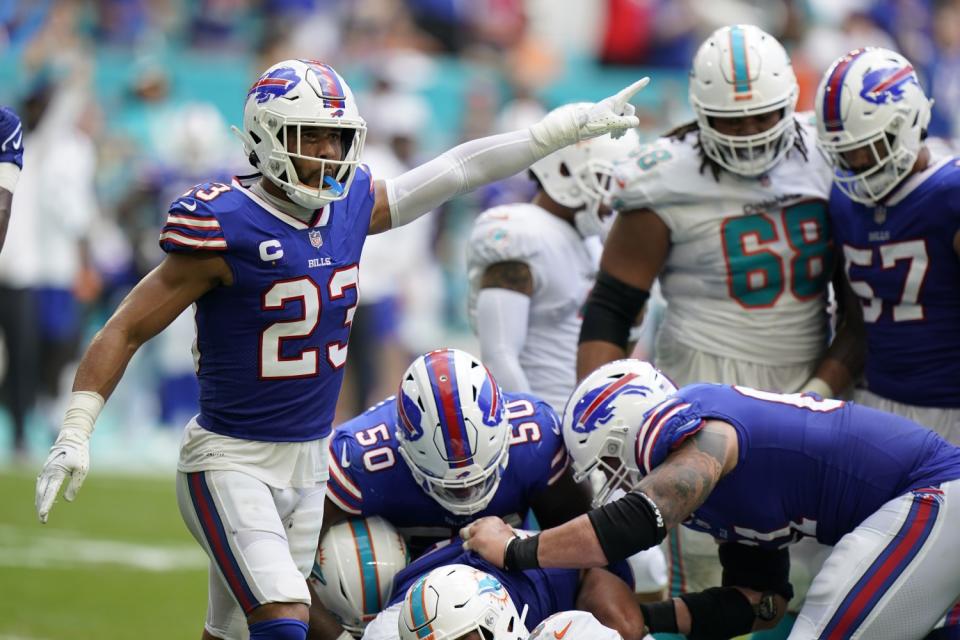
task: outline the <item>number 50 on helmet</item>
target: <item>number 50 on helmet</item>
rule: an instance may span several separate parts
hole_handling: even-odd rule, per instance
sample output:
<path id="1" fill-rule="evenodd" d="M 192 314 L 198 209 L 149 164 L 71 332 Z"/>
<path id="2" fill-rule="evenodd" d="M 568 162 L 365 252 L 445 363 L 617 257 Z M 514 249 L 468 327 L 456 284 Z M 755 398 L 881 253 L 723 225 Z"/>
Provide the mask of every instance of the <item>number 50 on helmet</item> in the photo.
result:
<path id="1" fill-rule="evenodd" d="M 565 445 L 571 457 L 575 482 L 585 480 L 593 471 L 599 469 L 605 475 L 605 481 L 594 499 L 594 507 L 603 504 L 614 489 L 630 490 L 642 476 L 636 456 L 636 440 L 648 410 L 675 394 L 677 389 L 664 374 L 647 362 L 634 359 L 622 359 L 602 365 L 583 380 L 573 392 L 564 410 L 562 430 Z"/>

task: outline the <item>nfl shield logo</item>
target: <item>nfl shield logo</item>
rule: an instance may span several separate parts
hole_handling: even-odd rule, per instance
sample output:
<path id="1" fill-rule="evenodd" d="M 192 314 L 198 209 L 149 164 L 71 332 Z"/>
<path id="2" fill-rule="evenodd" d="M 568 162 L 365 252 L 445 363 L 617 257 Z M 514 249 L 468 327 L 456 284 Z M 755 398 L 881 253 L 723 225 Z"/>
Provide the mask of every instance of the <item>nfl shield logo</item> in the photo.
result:
<path id="1" fill-rule="evenodd" d="M 308 234 L 310 241 L 311 245 L 315 248 L 320 248 L 323 243 L 322 237 L 320 229 L 315 229 L 310 230 Z"/>

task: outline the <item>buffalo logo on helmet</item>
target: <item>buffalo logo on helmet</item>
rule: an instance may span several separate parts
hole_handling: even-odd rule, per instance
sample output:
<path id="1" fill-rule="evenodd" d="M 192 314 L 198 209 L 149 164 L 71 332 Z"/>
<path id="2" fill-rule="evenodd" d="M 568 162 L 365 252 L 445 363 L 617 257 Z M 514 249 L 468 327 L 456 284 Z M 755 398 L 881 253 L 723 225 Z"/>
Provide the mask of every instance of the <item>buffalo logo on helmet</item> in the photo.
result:
<path id="1" fill-rule="evenodd" d="M 406 434 L 407 441 L 415 441 L 423 436 L 423 431 L 420 425 L 422 413 L 417 403 L 401 391 L 397 397 L 397 404 L 400 421 L 401 426 Z"/>
<path id="2" fill-rule="evenodd" d="M 579 401 L 574 409 L 572 426 L 572 430 L 579 433 L 589 433 L 607 424 L 614 417 L 618 402 L 626 396 L 638 395 L 644 397 L 652 395 L 653 391 L 650 387 L 629 382 L 639 376 L 630 373 L 610 383 L 587 392 Z"/>
<path id="3" fill-rule="evenodd" d="M 495 427 L 501 423 L 503 409 L 503 405 L 500 395 L 500 390 L 489 371 L 490 370 L 486 370 L 486 375 L 477 398 L 477 403 L 483 415 L 482 421 L 486 426 Z"/>
<path id="4" fill-rule="evenodd" d="M 891 67 L 869 70 L 864 74 L 863 87 L 860 93 L 862 98 L 874 104 L 881 105 L 900 101 L 904 96 L 905 87 L 909 84 L 919 85 L 912 66 L 908 65 L 903 67 Z"/>
<path id="5" fill-rule="evenodd" d="M 284 96 L 296 87 L 300 83 L 300 78 L 293 67 L 281 67 L 266 71 L 251 87 L 247 97 L 253 95 L 259 105 L 272 99 Z"/>

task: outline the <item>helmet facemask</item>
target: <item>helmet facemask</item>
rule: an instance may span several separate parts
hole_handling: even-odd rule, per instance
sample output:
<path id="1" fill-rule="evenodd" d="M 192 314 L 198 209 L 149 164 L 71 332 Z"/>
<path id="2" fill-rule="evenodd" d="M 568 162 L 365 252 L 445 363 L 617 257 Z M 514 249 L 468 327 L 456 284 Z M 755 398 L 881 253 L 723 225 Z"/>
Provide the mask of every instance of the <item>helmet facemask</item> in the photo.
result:
<path id="1" fill-rule="evenodd" d="M 282 119 L 268 112 L 263 119 L 264 128 L 274 141 L 268 158 L 260 163 L 259 168 L 266 177 L 282 188 L 290 199 L 301 206 L 313 209 L 322 207 L 329 203 L 345 199 L 359 164 L 359 153 L 365 141 L 367 127 L 346 123 L 321 125 L 309 120 Z M 341 158 L 322 158 L 303 153 L 302 137 L 306 129 L 341 129 Z M 322 172 L 324 176 L 319 186 L 314 187 L 304 182 L 299 175 L 294 163 L 295 159 L 320 165 L 314 170 Z"/>
<path id="2" fill-rule="evenodd" d="M 609 230 L 612 220 L 612 213 L 610 209 L 614 188 L 614 166 L 612 162 L 597 158 L 592 158 L 576 173 L 572 177 L 575 181 L 576 187 L 582 194 L 583 207 L 574 214 L 574 223 L 581 236 L 586 237 L 598 235 L 604 238 Z M 605 208 L 606 215 L 602 215 L 601 207 Z"/>
<path id="3" fill-rule="evenodd" d="M 919 131 L 915 136 L 916 140 L 907 141 L 913 131 L 907 127 L 905 132 L 906 117 L 902 114 L 897 114 L 886 128 L 867 138 L 844 144 L 833 144 L 821 140 L 819 146 L 827 161 L 834 169 L 834 184 L 852 200 L 865 204 L 872 204 L 880 201 L 896 187 L 911 171 L 919 153 L 920 143 Z M 866 151 L 874 161 L 863 170 L 850 165 L 848 158 L 850 153 L 861 149 Z"/>
<path id="4" fill-rule="evenodd" d="M 613 426 L 609 428 L 604 442 L 600 447 L 600 455 L 593 457 L 584 464 L 574 458 L 572 465 L 574 482 L 579 483 L 589 479 L 596 473 L 602 473 L 603 481 L 596 489 L 592 504 L 594 508 L 601 507 L 618 488 L 627 491 L 633 489 L 642 477 L 635 463 L 630 461 L 629 449 L 624 446 L 630 433 L 635 431 L 626 426 Z"/>
<path id="5" fill-rule="evenodd" d="M 456 473 L 448 473 L 446 477 L 436 477 L 428 474 L 415 463 L 403 447 L 399 447 L 400 455 L 407 464 L 416 483 L 433 499 L 450 512 L 457 515 L 472 515 L 481 511 L 489 505 L 495 495 L 509 460 L 509 447 L 504 448 L 501 456 L 497 462 L 485 469 L 475 465 L 458 469 Z"/>
<path id="6" fill-rule="evenodd" d="M 778 122 L 768 129 L 756 134 L 738 136 L 721 133 L 714 125 L 714 118 L 746 117 L 742 114 L 721 114 L 704 115 L 710 113 L 709 109 L 703 108 L 697 110 L 701 146 L 705 154 L 711 159 L 726 170 L 745 177 L 756 177 L 764 174 L 773 168 L 794 144 L 796 132 L 792 106 L 788 118 L 785 107 L 779 106 L 764 112 L 753 113 L 749 115 L 762 115 L 775 111 L 783 112 Z"/>

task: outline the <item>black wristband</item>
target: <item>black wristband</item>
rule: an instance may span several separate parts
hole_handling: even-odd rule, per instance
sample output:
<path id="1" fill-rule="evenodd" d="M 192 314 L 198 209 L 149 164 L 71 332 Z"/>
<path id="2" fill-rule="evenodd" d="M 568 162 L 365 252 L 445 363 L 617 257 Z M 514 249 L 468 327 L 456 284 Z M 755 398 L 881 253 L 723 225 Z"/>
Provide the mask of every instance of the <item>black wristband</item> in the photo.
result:
<path id="1" fill-rule="evenodd" d="M 644 623 L 648 633 L 676 633 L 679 631 L 676 619 L 675 605 L 674 600 L 671 598 L 667 600 L 650 603 L 640 603 L 639 605 L 644 619 Z"/>
<path id="2" fill-rule="evenodd" d="M 712 587 L 701 592 L 682 594 L 680 598 L 688 608 L 691 620 L 691 631 L 687 637 L 691 640 L 725 640 L 751 632 L 756 618 L 756 613 L 747 596 L 734 587 Z"/>
<path id="3" fill-rule="evenodd" d="M 537 557 L 539 542 L 539 534 L 524 538 L 516 537 L 508 541 L 505 551 L 504 562 L 504 569 L 508 571 L 520 571 L 540 568 Z"/>
<path id="4" fill-rule="evenodd" d="M 635 490 L 616 500 L 587 513 L 592 524 L 605 557 L 609 563 L 627 558 L 635 553 L 657 545 L 666 537 L 666 531 L 664 521 L 657 505 L 647 495 Z"/>

